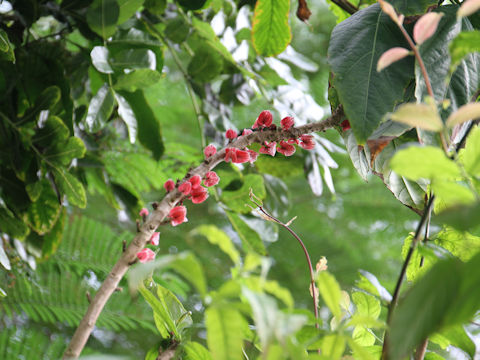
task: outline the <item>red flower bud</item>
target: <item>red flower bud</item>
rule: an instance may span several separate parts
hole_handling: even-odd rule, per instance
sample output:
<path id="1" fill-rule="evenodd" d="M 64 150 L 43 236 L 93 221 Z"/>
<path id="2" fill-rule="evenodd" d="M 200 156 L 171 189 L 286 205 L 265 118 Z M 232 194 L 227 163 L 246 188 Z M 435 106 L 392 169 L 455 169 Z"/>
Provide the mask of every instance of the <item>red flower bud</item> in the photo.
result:
<path id="1" fill-rule="evenodd" d="M 158 232 L 154 232 L 151 237 L 149 241 L 150 244 L 153 245 L 158 246 L 159 242 L 160 233 Z"/>
<path id="2" fill-rule="evenodd" d="M 151 249 L 145 248 L 144 249 L 137 253 L 137 257 L 141 263 L 145 263 L 155 259 L 155 254 Z"/>
<path id="3" fill-rule="evenodd" d="M 236 162 L 236 148 L 226 148 L 225 151 L 225 162 L 229 162 L 231 160 L 232 162 Z"/>
<path id="4" fill-rule="evenodd" d="M 235 130 L 230 129 L 228 131 L 227 129 L 225 136 L 226 134 L 226 138 L 231 140 L 237 137 L 237 132 L 233 131 Z"/>
<path id="5" fill-rule="evenodd" d="M 206 173 L 205 177 L 204 184 L 206 187 L 210 187 L 215 185 L 218 184 L 218 183 L 220 179 L 217 174 L 213 171 L 210 171 Z"/>
<path id="6" fill-rule="evenodd" d="M 250 161 L 250 156 L 249 152 L 244 150 L 236 149 L 235 155 L 236 159 L 231 161 L 234 163 L 244 163 Z"/>
<path id="7" fill-rule="evenodd" d="M 307 150 L 311 150 L 315 147 L 315 143 L 312 135 L 308 135 L 304 134 L 306 135 L 301 135 L 300 138 L 301 142 L 299 144 L 301 147 Z"/>
<path id="8" fill-rule="evenodd" d="M 248 152 L 250 157 L 250 163 L 251 163 L 255 162 L 259 154 L 253 150 L 247 149 Z"/>
<path id="9" fill-rule="evenodd" d="M 142 208 L 140 212 L 139 211 L 139 215 L 142 217 L 145 217 L 149 215 L 149 213 L 148 209 L 144 208 Z"/>
<path id="10" fill-rule="evenodd" d="M 344 120 L 341 124 L 342 129 L 343 131 L 347 131 L 347 130 L 351 129 L 351 128 L 350 124 L 348 120 Z"/>
<path id="11" fill-rule="evenodd" d="M 282 130 L 287 131 L 294 125 L 294 121 L 293 117 L 286 117 L 281 120 Z"/>
<path id="12" fill-rule="evenodd" d="M 296 150 L 294 145 L 292 145 L 285 141 L 281 141 L 277 150 L 279 152 L 286 156 L 292 156 L 295 152 Z"/>
<path id="13" fill-rule="evenodd" d="M 189 179 L 189 181 L 192 185 L 192 189 L 196 188 L 196 187 L 200 186 L 202 180 L 200 176 L 198 175 L 196 175 Z"/>
<path id="14" fill-rule="evenodd" d="M 179 185 L 178 189 L 182 194 L 186 195 L 190 194 L 192 188 L 192 184 L 191 183 L 187 181 Z"/>
<path id="15" fill-rule="evenodd" d="M 265 140 L 264 145 L 264 146 L 262 146 L 259 151 L 259 152 L 265 154 L 272 155 L 270 156 L 275 156 L 276 152 L 276 142 L 267 143 Z"/>
<path id="16" fill-rule="evenodd" d="M 204 151 L 205 159 L 207 159 L 214 155 L 216 152 L 217 151 L 215 146 L 211 144 L 206 147 L 205 147 Z"/>
<path id="17" fill-rule="evenodd" d="M 273 117 L 270 111 L 266 110 L 265 110 L 260 113 L 253 126 L 251 127 L 253 128 L 264 127 L 268 127 L 272 124 L 273 120 Z"/>
<path id="18" fill-rule="evenodd" d="M 197 204 L 201 203 L 207 199 L 208 198 L 208 194 L 207 189 L 201 186 L 196 186 L 198 187 L 194 187 L 191 192 L 191 199 L 192 203 Z"/>
<path id="19" fill-rule="evenodd" d="M 170 210 L 169 215 L 170 220 L 172 226 L 176 226 L 189 220 L 186 217 L 186 207 L 184 206 L 177 206 Z"/>
<path id="20" fill-rule="evenodd" d="M 175 182 L 174 184 L 173 180 L 170 179 L 168 180 L 164 183 L 164 187 L 167 192 L 168 192 L 172 191 L 175 187 Z"/>

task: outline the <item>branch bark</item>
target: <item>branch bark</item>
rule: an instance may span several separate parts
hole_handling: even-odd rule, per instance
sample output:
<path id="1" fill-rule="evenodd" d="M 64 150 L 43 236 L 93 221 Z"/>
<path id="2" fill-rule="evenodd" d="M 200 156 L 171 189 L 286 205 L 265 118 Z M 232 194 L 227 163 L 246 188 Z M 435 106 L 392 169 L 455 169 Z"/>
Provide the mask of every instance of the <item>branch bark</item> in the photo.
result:
<path id="1" fill-rule="evenodd" d="M 358 8 L 356 7 L 347 0 L 331 0 L 331 2 L 335 4 L 345 11 L 349 13 L 349 14 L 353 14 L 358 11 Z"/>
<path id="2" fill-rule="evenodd" d="M 144 248 L 153 233 L 157 228 L 167 217 L 170 210 L 185 196 L 176 189 L 166 194 L 152 214 L 140 228 L 136 236 L 128 246 L 110 272 L 93 299 L 72 338 L 64 354 L 63 359 L 74 359 L 78 358 L 94 328 L 96 322 L 106 303 L 131 265 L 136 259 L 136 254 Z M 238 138 L 227 146 L 242 149 L 253 143 L 261 143 L 296 138 L 303 134 L 324 131 L 339 124 L 343 118 L 343 111 L 337 111 L 328 119 L 283 131 L 281 129 L 258 131 Z M 189 171 L 184 179 L 197 175 L 203 178 L 207 172 L 211 170 L 224 160 L 225 156 L 225 148 L 224 148 L 195 168 Z"/>

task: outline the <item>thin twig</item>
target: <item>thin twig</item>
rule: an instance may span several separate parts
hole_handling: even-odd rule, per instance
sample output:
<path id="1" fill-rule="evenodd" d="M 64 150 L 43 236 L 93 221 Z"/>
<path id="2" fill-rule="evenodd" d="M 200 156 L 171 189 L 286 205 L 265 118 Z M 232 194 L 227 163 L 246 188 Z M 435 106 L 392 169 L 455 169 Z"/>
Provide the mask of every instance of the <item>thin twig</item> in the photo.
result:
<path id="1" fill-rule="evenodd" d="M 352 4 L 347 0 L 331 0 L 331 2 L 350 14 L 353 14 L 358 11 L 358 8 Z"/>
<path id="2" fill-rule="evenodd" d="M 140 230 L 116 263 L 97 292 L 75 332 L 62 359 L 77 358 L 83 350 L 99 316 L 109 298 L 115 290 L 131 264 L 137 259 L 136 254 L 143 249 L 155 230 L 167 217 L 171 209 L 184 199 L 184 195 L 176 189 L 165 195 L 151 215 L 143 225 L 141 225 Z M 343 118 L 343 112 L 335 112 L 330 118 L 322 121 L 305 125 L 285 131 L 281 129 L 258 131 L 251 134 L 239 137 L 229 144 L 230 148 L 244 149 L 253 143 L 260 143 L 297 138 L 302 134 L 323 131 L 338 125 Z M 202 179 L 207 172 L 211 170 L 224 160 L 226 151 L 222 149 L 210 158 L 208 162 L 203 162 L 189 172 L 190 176 L 199 175 Z"/>
<path id="3" fill-rule="evenodd" d="M 268 218 L 266 219 L 276 223 L 280 225 L 290 232 L 291 235 L 298 241 L 302 248 L 306 258 L 308 265 L 310 276 L 310 280 L 311 284 L 310 285 L 312 293 L 313 300 L 314 312 L 316 320 L 315 326 L 318 330 L 319 326 L 318 321 L 318 306 L 317 301 L 315 281 L 315 277 L 311 260 L 307 249 L 300 237 L 286 224 L 282 222 L 278 219 L 271 215 L 263 209 L 262 204 L 258 203 L 252 195 L 251 192 L 250 197 L 251 201 L 255 204 L 260 212 Z"/>

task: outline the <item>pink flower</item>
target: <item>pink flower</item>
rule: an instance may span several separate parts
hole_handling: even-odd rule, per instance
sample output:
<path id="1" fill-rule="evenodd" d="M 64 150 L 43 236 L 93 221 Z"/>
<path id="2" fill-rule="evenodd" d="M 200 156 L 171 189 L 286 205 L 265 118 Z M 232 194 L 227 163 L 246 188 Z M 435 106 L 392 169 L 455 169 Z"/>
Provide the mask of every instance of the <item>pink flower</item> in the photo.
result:
<path id="1" fill-rule="evenodd" d="M 286 156 L 292 156 L 295 152 L 296 150 L 294 145 L 292 145 L 285 141 L 281 141 L 277 150 L 279 152 Z"/>
<path id="2" fill-rule="evenodd" d="M 273 120 L 273 117 L 270 111 L 266 110 L 265 110 L 260 113 L 253 126 L 251 127 L 254 129 L 260 127 L 268 127 L 272 124 Z"/>
<path id="3" fill-rule="evenodd" d="M 172 226 L 176 226 L 189 220 L 186 217 L 186 213 L 187 211 L 185 206 L 177 206 L 170 210 L 169 215 L 171 223 Z"/>
<path id="4" fill-rule="evenodd" d="M 214 155 L 216 152 L 217 151 L 215 146 L 211 144 L 207 146 L 206 146 L 204 150 L 205 159 L 207 159 Z"/>
<path id="5" fill-rule="evenodd" d="M 233 131 L 235 130 L 230 129 L 228 131 L 227 129 L 225 136 L 226 134 L 226 138 L 231 140 L 237 137 L 237 132 Z"/>
<path id="6" fill-rule="evenodd" d="M 137 257 L 141 263 L 145 263 L 151 261 L 155 259 L 155 254 L 151 249 L 145 248 L 144 249 L 137 253 Z"/>
<path id="7" fill-rule="evenodd" d="M 139 211 L 139 215 L 142 217 L 145 217 L 149 215 L 149 213 L 148 209 L 144 208 L 142 208 L 140 212 Z"/>
<path id="8" fill-rule="evenodd" d="M 160 233 L 158 232 L 154 232 L 151 237 L 149 241 L 150 244 L 153 245 L 158 246 L 159 242 Z"/>
<path id="9" fill-rule="evenodd" d="M 342 129 L 343 131 L 347 131 L 347 130 L 351 129 L 351 126 L 348 120 L 344 120 L 341 124 Z"/>
<path id="10" fill-rule="evenodd" d="M 228 161 L 236 162 L 236 148 L 226 148 L 225 151 L 225 162 L 230 162 Z"/>
<path id="11" fill-rule="evenodd" d="M 233 163 L 244 163 L 250 161 L 250 156 L 249 152 L 244 150 L 236 149 L 235 156 L 236 154 L 236 158 L 235 161 L 232 160 Z"/>
<path id="12" fill-rule="evenodd" d="M 294 125 L 294 121 L 293 117 L 286 117 L 281 120 L 282 130 L 287 131 Z"/>
<path id="13" fill-rule="evenodd" d="M 206 187 L 210 187 L 215 185 L 218 184 L 220 179 L 217 174 L 213 171 L 210 171 L 206 173 L 205 177 L 204 184 Z"/>
<path id="14" fill-rule="evenodd" d="M 272 155 L 270 156 L 275 156 L 276 150 L 276 142 L 267 143 L 265 140 L 264 145 L 264 146 L 262 146 L 259 151 L 259 152 L 265 154 Z"/>
<path id="15" fill-rule="evenodd" d="M 189 179 L 189 181 L 192 185 L 192 189 L 196 188 L 196 187 L 200 186 L 202 180 L 200 176 L 198 175 L 196 175 Z"/>
<path id="16" fill-rule="evenodd" d="M 244 129 L 242 133 L 242 136 L 248 135 L 253 133 L 254 132 L 250 129 Z"/>
<path id="17" fill-rule="evenodd" d="M 167 192 L 168 192 L 172 191 L 175 187 L 175 182 L 174 184 L 173 180 L 170 179 L 168 180 L 164 183 L 164 187 Z"/>
<path id="18" fill-rule="evenodd" d="M 315 143 L 312 135 L 308 135 L 304 134 L 306 135 L 301 135 L 300 138 L 301 141 L 299 145 L 303 148 L 307 150 L 311 150 L 315 147 Z"/>
<path id="19" fill-rule="evenodd" d="M 187 181 L 179 185 L 178 189 L 182 194 L 186 195 L 190 194 L 192 188 L 192 184 L 189 182 Z"/>
<path id="20" fill-rule="evenodd" d="M 299 144 L 300 141 L 297 139 L 289 139 L 287 140 L 288 144 Z"/>
<path id="21" fill-rule="evenodd" d="M 208 198 L 208 194 L 207 189 L 201 186 L 200 186 L 193 188 L 191 194 L 191 199 L 192 203 L 197 204 L 201 203 L 207 199 Z"/>
<path id="22" fill-rule="evenodd" d="M 259 154 L 253 150 L 249 149 L 246 150 L 248 151 L 250 158 L 250 163 L 251 163 L 255 162 Z"/>

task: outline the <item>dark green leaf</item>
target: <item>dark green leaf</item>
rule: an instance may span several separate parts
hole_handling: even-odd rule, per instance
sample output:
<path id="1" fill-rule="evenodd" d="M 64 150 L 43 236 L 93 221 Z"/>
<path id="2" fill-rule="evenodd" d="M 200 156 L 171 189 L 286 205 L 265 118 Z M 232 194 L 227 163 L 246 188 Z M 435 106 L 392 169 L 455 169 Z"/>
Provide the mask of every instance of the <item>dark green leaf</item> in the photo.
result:
<path id="1" fill-rule="evenodd" d="M 207 0 L 176 0 L 184 9 L 189 10 L 198 10 L 200 9 L 205 5 L 206 1 Z"/>
<path id="2" fill-rule="evenodd" d="M 391 0 L 387 2 L 389 2 L 395 7 L 398 12 L 407 16 L 414 15 L 424 14 L 430 6 L 436 5 L 439 2 L 436 0 Z"/>
<path id="3" fill-rule="evenodd" d="M 85 190 L 82 184 L 75 176 L 71 174 L 67 171 L 62 168 L 60 169 L 54 169 L 53 173 L 55 177 L 56 184 L 57 184 L 62 194 L 67 196 L 69 203 L 80 208 L 86 208 L 86 195 Z"/>
<path id="4" fill-rule="evenodd" d="M 46 259 L 53 255 L 57 250 L 63 238 L 63 232 L 67 215 L 66 208 L 63 208 L 62 212 L 59 217 L 59 218 L 50 232 L 43 236 L 42 253 L 42 258 Z"/>
<path id="5" fill-rule="evenodd" d="M 0 207 L 0 225 L 2 232 L 6 233 L 10 236 L 21 240 L 25 238 L 28 234 L 29 230 L 26 224 L 22 221 L 16 217 L 14 215 L 11 211 L 4 207 Z"/>
<path id="6" fill-rule="evenodd" d="M 138 90 L 142 90 L 159 82 L 162 78 L 161 74 L 155 70 L 147 69 L 138 69 L 126 74 L 119 76 L 113 88 L 116 90 L 123 90 L 131 92 Z"/>
<path id="7" fill-rule="evenodd" d="M 69 130 L 62 120 L 55 116 L 50 116 L 43 125 L 43 127 L 36 131 L 36 132 L 32 139 L 33 143 L 42 147 L 46 147 L 55 143 L 63 142 L 68 139 L 70 134 Z"/>
<path id="8" fill-rule="evenodd" d="M 185 41 L 190 31 L 190 26 L 186 22 L 182 16 L 177 17 L 167 21 L 167 25 L 165 29 L 165 36 L 175 43 L 179 44 Z"/>
<path id="9" fill-rule="evenodd" d="M 6 60 L 8 61 L 15 62 L 15 57 L 14 48 L 12 44 L 10 42 L 7 33 L 2 29 L 0 29 L 0 59 Z"/>
<path id="10" fill-rule="evenodd" d="M 252 251 L 262 255 L 266 255 L 266 250 L 264 245 L 258 233 L 251 228 L 244 222 L 241 219 L 236 213 L 227 211 L 226 214 L 233 228 L 240 238 L 242 242 L 244 248 L 246 252 Z"/>
<path id="11" fill-rule="evenodd" d="M 188 66 L 188 73 L 196 80 L 200 82 L 207 82 L 212 80 L 216 77 L 222 72 L 223 64 L 223 59 L 220 54 L 211 47 L 207 45 L 199 48 L 195 53 Z"/>
<path id="12" fill-rule="evenodd" d="M 148 49 L 126 49 L 110 55 L 109 62 L 114 70 L 121 72 L 130 71 L 136 69 L 142 69 L 146 68 L 155 69 L 156 67 L 156 58 L 155 54 L 152 50 Z"/>
<path id="13" fill-rule="evenodd" d="M 441 223 L 444 223 L 462 231 L 466 231 L 476 227 L 480 224 L 480 203 L 476 203 L 471 205 L 461 205 L 449 208 L 436 216 L 436 220 Z"/>
<path id="14" fill-rule="evenodd" d="M 51 147 L 45 152 L 45 159 L 50 161 L 64 166 L 69 165 L 72 160 L 78 158 L 82 158 L 85 154 L 86 150 L 85 146 L 83 142 L 80 138 L 76 137 L 70 137 L 66 143 L 60 143 L 55 144 Z"/>
<path id="15" fill-rule="evenodd" d="M 96 95 L 91 99 L 88 109 L 87 115 L 84 121 L 86 127 L 89 132 L 94 133 L 100 131 L 106 124 L 112 114 L 115 102 L 114 95 L 112 90 L 108 84 L 104 84 L 98 91 Z"/>
<path id="16" fill-rule="evenodd" d="M 256 196 L 261 199 L 265 198 L 266 194 L 263 177 L 259 175 L 253 174 L 249 174 L 244 177 L 242 185 L 240 189 L 232 191 L 223 191 L 222 194 L 221 199 L 228 207 L 234 211 L 241 213 L 248 213 L 252 210 L 245 204 L 251 204 L 249 196 L 250 188 Z"/>
<path id="17" fill-rule="evenodd" d="M 256 2 L 252 26 L 252 42 L 258 54 L 265 56 L 274 56 L 279 54 L 285 50 L 291 40 L 291 35 L 289 23 L 288 24 L 290 0 L 259 0 Z"/>
<path id="18" fill-rule="evenodd" d="M 452 345 L 461 349 L 471 356 L 471 358 L 474 359 L 476 350 L 475 344 L 470 338 L 467 334 L 463 326 L 453 326 L 441 331 L 441 333 L 433 336 L 432 342 L 436 336 L 440 336 L 442 340 L 444 339 L 448 346 Z"/>
<path id="19" fill-rule="evenodd" d="M 160 15 L 164 13 L 166 8 L 166 0 L 145 0 L 145 5 L 144 3 L 145 8 L 149 10 L 152 13 L 156 15 Z"/>
<path id="20" fill-rule="evenodd" d="M 343 22 L 337 25 L 333 31 L 329 47 L 329 59 L 334 75 L 333 83 L 349 120 L 358 143 L 362 145 L 379 124 L 386 113 L 393 110 L 395 103 L 401 100 L 407 83 L 414 76 L 412 59 L 406 58 L 396 63 L 379 73 L 376 70 L 377 62 L 380 56 L 388 49 L 395 46 L 408 47 L 396 24 L 391 21 L 387 15 L 382 12 L 379 5 L 375 4 L 359 11 Z"/>
<path id="21" fill-rule="evenodd" d="M 120 8 L 116 0 L 95 0 L 89 7 L 86 16 L 87 21 L 90 28 L 96 33 L 101 36 L 105 40 L 114 34 L 116 30 L 116 24 L 118 23 L 120 12 Z"/>
<path id="22" fill-rule="evenodd" d="M 42 180 L 43 186 L 42 192 L 39 198 L 36 202 L 30 204 L 24 217 L 24 221 L 35 231 L 40 235 L 42 235 L 50 231 L 55 224 L 60 214 L 61 206 L 55 192 L 47 180 Z"/>
<path id="23" fill-rule="evenodd" d="M 127 20 L 138 11 L 139 11 L 141 7 L 145 0 L 118 0 L 119 10 L 119 14 L 117 22 L 119 25 L 123 23 Z"/>
<path id="24" fill-rule="evenodd" d="M 133 93 L 123 92 L 120 93 L 127 101 L 133 111 L 137 120 L 138 130 L 138 139 L 145 147 L 151 151 L 155 159 L 158 160 L 164 152 L 164 148 L 160 126 L 160 125 L 153 112 L 146 100 L 144 94 L 141 90 L 138 90 Z"/>
<path id="25" fill-rule="evenodd" d="M 48 110 L 55 106 L 59 101 L 61 97 L 61 89 L 57 86 L 50 86 L 43 90 L 37 98 L 36 98 L 34 106 L 26 111 L 24 116 L 22 120 L 24 121 L 38 115 L 42 110 Z"/>

